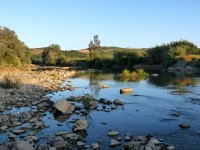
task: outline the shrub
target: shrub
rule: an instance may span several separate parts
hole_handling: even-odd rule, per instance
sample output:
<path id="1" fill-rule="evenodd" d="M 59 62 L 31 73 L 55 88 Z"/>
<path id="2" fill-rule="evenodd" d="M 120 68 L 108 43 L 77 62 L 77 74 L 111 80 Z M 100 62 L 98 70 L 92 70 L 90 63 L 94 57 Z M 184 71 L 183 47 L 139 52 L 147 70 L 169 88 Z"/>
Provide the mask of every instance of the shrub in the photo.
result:
<path id="1" fill-rule="evenodd" d="M 131 75 L 130 71 L 126 69 L 122 71 L 122 78 L 125 78 L 130 79 Z"/>
<path id="2" fill-rule="evenodd" d="M 0 86 L 3 88 L 9 89 L 10 88 L 19 88 L 21 84 L 21 81 L 19 79 L 12 77 L 9 75 L 5 75 L 4 77 L 0 82 Z"/>
<path id="3" fill-rule="evenodd" d="M 117 78 L 118 79 L 126 81 L 132 80 L 130 81 L 137 81 L 143 79 L 145 79 L 150 75 L 142 69 L 137 69 L 136 71 L 130 72 L 130 71 L 126 69 L 122 71 L 122 74 L 118 75 Z"/>
<path id="4" fill-rule="evenodd" d="M 135 81 L 147 78 L 149 75 L 149 74 L 142 69 L 137 69 L 137 70 L 132 72 L 131 75 L 131 80 L 134 81 Z"/>

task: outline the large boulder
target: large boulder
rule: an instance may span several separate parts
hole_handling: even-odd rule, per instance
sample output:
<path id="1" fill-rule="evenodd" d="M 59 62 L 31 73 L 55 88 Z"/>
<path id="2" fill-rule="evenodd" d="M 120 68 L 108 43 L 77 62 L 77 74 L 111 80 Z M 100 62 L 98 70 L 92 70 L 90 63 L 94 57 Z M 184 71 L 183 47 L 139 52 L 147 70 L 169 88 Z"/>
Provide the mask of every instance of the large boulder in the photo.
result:
<path id="1" fill-rule="evenodd" d="M 58 100 L 54 105 L 54 107 L 58 110 L 63 113 L 72 113 L 75 107 L 75 106 L 64 100 Z"/>

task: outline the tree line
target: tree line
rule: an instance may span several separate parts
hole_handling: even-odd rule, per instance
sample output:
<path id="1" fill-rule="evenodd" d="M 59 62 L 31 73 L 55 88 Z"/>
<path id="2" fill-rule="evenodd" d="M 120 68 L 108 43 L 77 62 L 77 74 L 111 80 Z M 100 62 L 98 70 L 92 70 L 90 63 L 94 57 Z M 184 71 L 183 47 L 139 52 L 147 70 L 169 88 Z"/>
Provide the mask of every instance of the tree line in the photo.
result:
<path id="1" fill-rule="evenodd" d="M 29 49 L 23 42 L 19 40 L 15 32 L 5 27 L 0 27 L 0 65 L 7 65 L 18 66 L 33 63 L 45 65 L 73 66 L 78 66 L 87 68 L 91 68 L 116 67 L 120 67 L 124 68 L 131 67 L 138 64 L 147 65 L 159 65 L 163 68 L 166 68 L 174 64 L 179 59 L 190 59 L 190 62 L 200 68 L 200 49 L 193 43 L 189 41 L 185 40 L 174 41 L 166 44 L 158 45 L 157 46 L 145 49 L 134 49 L 128 48 L 110 47 L 100 46 L 101 42 L 99 39 L 98 35 L 95 35 L 88 45 L 88 48 L 85 53 L 75 50 L 66 51 L 62 51 L 58 44 L 52 44 L 47 47 L 40 48 L 36 54 L 34 51 Z"/>

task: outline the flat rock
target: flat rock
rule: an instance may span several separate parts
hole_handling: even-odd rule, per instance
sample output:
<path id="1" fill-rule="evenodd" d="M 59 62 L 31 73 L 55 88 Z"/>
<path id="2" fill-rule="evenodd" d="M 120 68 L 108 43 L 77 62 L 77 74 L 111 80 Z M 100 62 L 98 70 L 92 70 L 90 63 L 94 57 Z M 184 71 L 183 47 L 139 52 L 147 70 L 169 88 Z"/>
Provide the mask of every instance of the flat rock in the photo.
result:
<path id="1" fill-rule="evenodd" d="M 99 149 L 100 147 L 98 143 L 92 143 L 92 148 L 95 149 Z"/>
<path id="2" fill-rule="evenodd" d="M 167 150 L 176 150 L 175 146 L 169 146 L 168 145 Z"/>
<path id="3" fill-rule="evenodd" d="M 124 105 L 124 103 L 118 99 L 116 99 L 112 102 L 116 105 Z"/>
<path id="4" fill-rule="evenodd" d="M 110 144 L 111 147 L 114 147 L 120 145 L 120 142 L 116 141 L 118 140 L 111 139 Z"/>
<path id="5" fill-rule="evenodd" d="M 190 125 L 188 124 L 179 124 L 180 128 L 185 128 L 183 129 L 190 128 Z"/>
<path id="6" fill-rule="evenodd" d="M 12 132 L 17 135 L 20 134 L 27 132 L 24 130 L 13 130 Z"/>
<path id="7" fill-rule="evenodd" d="M 54 105 L 55 108 L 60 111 L 64 113 L 72 113 L 73 109 L 74 111 L 75 106 L 74 106 L 68 102 L 64 100 L 58 100 Z"/>
<path id="8" fill-rule="evenodd" d="M 114 131 L 109 131 L 108 134 L 108 136 L 114 136 L 119 135 L 119 132 L 117 131 L 112 130 Z"/>
<path id="9" fill-rule="evenodd" d="M 88 124 L 86 120 L 81 119 L 77 121 L 76 122 L 76 123 L 74 127 L 74 131 L 85 130 L 88 126 Z"/>
<path id="10" fill-rule="evenodd" d="M 85 144 L 81 141 L 79 141 L 75 144 L 79 147 L 83 147 L 84 145 Z"/>
<path id="11" fill-rule="evenodd" d="M 126 141 L 127 142 L 131 141 L 131 137 L 127 135 L 124 137 L 125 142 Z"/>

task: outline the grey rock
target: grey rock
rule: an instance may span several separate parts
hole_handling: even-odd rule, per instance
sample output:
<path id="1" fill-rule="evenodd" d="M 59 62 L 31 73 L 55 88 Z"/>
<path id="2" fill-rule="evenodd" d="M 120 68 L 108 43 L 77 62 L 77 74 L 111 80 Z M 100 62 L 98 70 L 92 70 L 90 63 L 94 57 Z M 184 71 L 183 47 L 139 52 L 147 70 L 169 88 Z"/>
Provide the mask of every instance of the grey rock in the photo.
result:
<path id="1" fill-rule="evenodd" d="M 112 102 L 116 105 L 124 105 L 124 103 L 118 99 L 116 99 Z"/>
<path id="2" fill-rule="evenodd" d="M 127 135 L 124 137 L 125 142 L 126 141 L 127 142 L 131 141 L 131 137 Z"/>
<path id="3" fill-rule="evenodd" d="M 54 147 L 50 147 L 49 150 L 56 150 L 58 149 Z"/>
<path id="4" fill-rule="evenodd" d="M 29 142 L 20 140 L 16 140 L 15 143 L 15 145 L 16 149 L 23 150 L 34 150 L 34 148 Z"/>
<path id="5" fill-rule="evenodd" d="M 75 144 L 79 147 L 83 147 L 84 145 L 85 144 L 81 141 L 79 141 Z"/>
<path id="6" fill-rule="evenodd" d="M 169 146 L 168 145 L 167 150 L 176 150 L 175 146 Z"/>
<path id="7" fill-rule="evenodd" d="M 154 138 L 151 138 L 148 143 L 150 142 L 156 145 L 161 144 L 164 142 L 161 142 L 158 140 Z"/>
<path id="8" fill-rule="evenodd" d="M 170 115 L 178 117 L 180 116 L 180 113 L 179 112 L 175 112 Z"/>
<path id="9" fill-rule="evenodd" d="M 64 140 L 63 137 L 60 136 L 56 136 L 54 140 L 53 145 L 55 148 L 60 149 L 65 148 L 68 143 L 66 143 L 68 142 Z"/>
<path id="10" fill-rule="evenodd" d="M 3 145 L 1 147 L 0 145 L 0 150 L 9 150 L 9 148 Z"/>
<path id="11" fill-rule="evenodd" d="M 116 141 L 118 140 L 112 139 L 111 138 L 110 145 L 112 147 L 114 147 L 120 145 L 120 142 Z"/>
<path id="12" fill-rule="evenodd" d="M 130 141 L 132 142 L 128 142 L 124 144 L 124 148 L 133 149 L 138 149 L 139 145 L 140 147 L 140 142 L 136 141 Z"/>
<path id="13" fill-rule="evenodd" d="M 9 137 L 9 139 L 15 139 L 16 137 L 16 135 L 14 134 L 10 134 Z"/>
<path id="14" fill-rule="evenodd" d="M 122 141 L 122 137 L 117 137 L 116 140 L 118 141 Z"/>
<path id="15" fill-rule="evenodd" d="M 88 126 L 88 124 L 86 120 L 81 119 L 77 121 L 76 122 L 76 123 L 74 127 L 73 126 L 74 130 L 74 131 L 85 130 Z"/>
<path id="16" fill-rule="evenodd" d="M 66 131 L 61 131 L 59 132 L 58 132 L 54 135 L 59 136 L 70 133 Z"/>
<path id="17" fill-rule="evenodd" d="M 1 126 L 0 129 L 1 131 L 5 131 L 9 128 L 6 126 Z"/>
<path id="18" fill-rule="evenodd" d="M 185 128 L 183 129 L 190 128 L 190 125 L 188 124 L 179 124 L 180 128 Z"/>
<path id="19" fill-rule="evenodd" d="M 100 147 L 101 146 L 97 143 L 92 143 L 92 148 L 95 149 L 99 149 Z"/>
<path id="20" fill-rule="evenodd" d="M 17 135 L 20 134 L 27 132 L 24 130 L 13 130 L 12 132 Z"/>
<path id="21" fill-rule="evenodd" d="M 113 105 L 112 104 L 111 109 L 117 109 L 117 106 Z"/>

